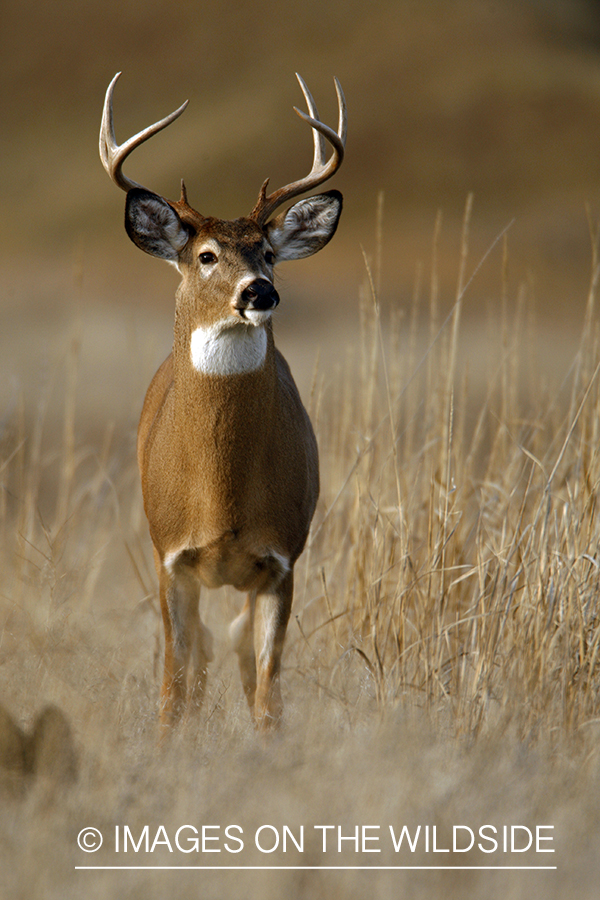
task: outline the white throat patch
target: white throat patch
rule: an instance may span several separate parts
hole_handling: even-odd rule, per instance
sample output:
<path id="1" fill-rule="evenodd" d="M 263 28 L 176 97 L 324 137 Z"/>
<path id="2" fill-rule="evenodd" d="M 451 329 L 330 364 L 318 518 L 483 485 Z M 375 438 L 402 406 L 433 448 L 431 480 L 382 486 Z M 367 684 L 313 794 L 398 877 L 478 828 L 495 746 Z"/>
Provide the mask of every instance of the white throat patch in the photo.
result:
<path id="1" fill-rule="evenodd" d="M 203 374 L 224 376 L 251 372 L 261 368 L 266 358 L 267 346 L 267 336 L 265 328 L 261 325 L 247 325 L 237 322 L 232 325 L 227 322 L 220 322 L 208 327 L 199 327 L 192 332 L 190 346 L 192 364 L 197 371 Z"/>

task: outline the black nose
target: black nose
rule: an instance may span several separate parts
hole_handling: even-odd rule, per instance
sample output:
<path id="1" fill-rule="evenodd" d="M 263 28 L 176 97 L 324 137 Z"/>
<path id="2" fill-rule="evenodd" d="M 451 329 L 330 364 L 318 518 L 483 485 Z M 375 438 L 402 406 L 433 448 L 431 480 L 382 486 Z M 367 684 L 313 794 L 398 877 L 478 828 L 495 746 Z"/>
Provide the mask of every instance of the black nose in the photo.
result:
<path id="1" fill-rule="evenodd" d="M 279 296 L 273 285 L 267 279 L 256 279 L 247 286 L 242 292 L 241 296 L 243 308 L 250 308 L 256 310 L 267 310 L 275 308 L 279 302 Z"/>

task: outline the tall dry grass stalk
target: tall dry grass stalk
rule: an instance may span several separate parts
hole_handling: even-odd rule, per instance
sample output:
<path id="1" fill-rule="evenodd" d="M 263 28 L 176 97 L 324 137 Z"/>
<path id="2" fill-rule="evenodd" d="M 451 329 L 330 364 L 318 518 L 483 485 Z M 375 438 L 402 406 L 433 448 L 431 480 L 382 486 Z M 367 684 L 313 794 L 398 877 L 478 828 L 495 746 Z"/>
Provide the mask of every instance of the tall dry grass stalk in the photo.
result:
<path id="1" fill-rule="evenodd" d="M 547 393 L 535 371 L 526 379 L 531 337 L 524 322 L 528 296 L 521 290 L 510 321 L 505 285 L 496 329 L 497 345 L 488 348 L 488 381 L 478 401 L 464 372 L 459 372 L 461 308 L 465 292 L 470 201 L 466 211 L 456 303 L 445 327 L 437 330 L 437 287 L 433 274 L 430 302 L 429 346 L 419 359 L 416 350 L 417 301 L 412 312 L 409 343 L 393 312 L 383 316 L 370 270 L 361 302 L 362 332 L 358 348 L 320 403 L 318 428 L 323 467 L 323 500 L 306 560 L 306 590 L 294 609 L 302 639 L 294 641 L 293 663 L 348 709 L 361 697 L 381 711 L 398 705 L 421 708 L 451 732 L 475 740 L 480 734 L 510 722 L 524 739 L 540 733 L 576 736 L 599 717 L 599 525 L 595 507 L 599 487 L 600 355 L 593 311 L 598 275 L 596 254 L 580 348 L 559 392 Z"/>

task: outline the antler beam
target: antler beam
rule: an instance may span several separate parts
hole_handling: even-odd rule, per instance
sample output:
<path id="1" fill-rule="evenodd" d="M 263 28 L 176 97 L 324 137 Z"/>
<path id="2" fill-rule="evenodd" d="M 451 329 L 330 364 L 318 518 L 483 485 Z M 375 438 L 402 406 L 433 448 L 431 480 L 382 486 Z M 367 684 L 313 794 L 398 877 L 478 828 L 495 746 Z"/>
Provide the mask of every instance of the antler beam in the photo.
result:
<path id="1" fill-rule="evenodd" d="M 307 103 L 309 115 L 294 107 L 295 112 L 311 126 L 313 132 L 314 150 L 313 164 L 310 172 L 305 178 L 289 184 L 267 195 L 266 191 L 269 179 L 264 182 L 260 191 L 258 201 L 250 215 L 252 219 L 262 226 L 279 206 L 296 196 L 312 189 L 332 177 L 343 161 L 347 130 L 347 113 L 344 95 L 338 79 L 334 78 L 339 112 L 337 132 L 321 121 L 314 100 L 301 76 L 295 73 Z M 329 160 L 326 159 L 326 140 L 333 146 L 333 152 Z"/>
<path id="2" fill-rule="evenodd" d="M 113 119 L 113 99 L 114 87 L 121 73 L 115 75 L 107 89 L 101 127 L 99 144 L 100 156 L 105 169 L 114 183 L 125 191 L 143 186 L 125 176 L 122 172 L 122 167 L 125 160 L 134 149 L 154 135 L 165 128 L 181 115 L 188 104 L 187 100 L 175 111 L 166 117 L 133 136 L 122 145 L 118 145 L 115 138 Z"/>

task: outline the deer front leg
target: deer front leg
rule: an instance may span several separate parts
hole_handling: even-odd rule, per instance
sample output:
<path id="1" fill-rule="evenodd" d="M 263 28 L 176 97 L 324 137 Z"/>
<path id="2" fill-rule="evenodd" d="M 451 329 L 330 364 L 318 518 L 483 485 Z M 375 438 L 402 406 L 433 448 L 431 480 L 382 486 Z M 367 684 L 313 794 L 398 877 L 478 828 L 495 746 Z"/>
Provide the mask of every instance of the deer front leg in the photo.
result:
<path id="1" fill-rule="evenodd" d="M 160 720 L 163 727 L 178 723 L 186 709 L 200 709 L 205 691 L 208 664 L 213 658 L 211 633 L 201 622 L 198 609 L 200 589 L 199 582 L 190 568 L 176 561 L 170 565 L 160 564 L 160 598 L 165 634 L 165 651 L 164 672 L 161 694 Z"/>
<path id="2" fill-rule="evenodd" d="M 238 660 L 243 689 L 252 715 L 254 715 L 254 710 L 256 686 L 256 662 L 254 646 L 254 619 L 256 599 L 256 592 L 251 592 L 247 596 L 241 612 L 230 625 L 229 632 L 232 646 L 238 656 Z"/>
<path id="3" fill-rule="evenodd" d="M 275 587 L 259 594 L 257 598 L 254 628 L 254 643 L 256 659 L 256 688 L 254 706 L 254 715 L 256 724 L 259 730 L 266 731 L 279 725 L 283 708 L 280 686 L 280 669 L 283 646 L 293 598 L 293 574 L 290 570 Z"/>

